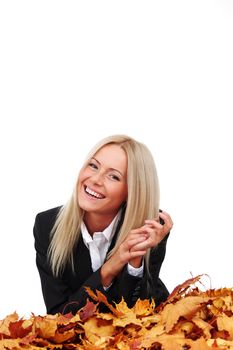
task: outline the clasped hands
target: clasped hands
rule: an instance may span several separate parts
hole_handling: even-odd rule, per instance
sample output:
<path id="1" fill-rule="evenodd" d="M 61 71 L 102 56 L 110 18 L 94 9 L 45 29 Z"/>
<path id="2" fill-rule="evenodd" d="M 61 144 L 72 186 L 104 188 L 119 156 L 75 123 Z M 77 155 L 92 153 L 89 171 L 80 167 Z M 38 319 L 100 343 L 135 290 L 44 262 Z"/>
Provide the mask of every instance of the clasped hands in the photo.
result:
<path id="1" fill-rule="evenodd" d="M 162 240 L 169 232 L 172 228 L 173 224 L 172 220 L 169 214 L 163 211 L 159 213 L 159 217 L 155 219 L 149 220 L 145 220 L 145 224 L 141 227 L 136 229 L 131 230 L 125 239 L 121 244 L 118 249 L 104 264 L 101 269 L 101 276 L 103 285 L 107 286 L 111 284 L 114 278 L 120 273 L 124 266 L 128 263 L 132 266 L 136 268 L 140 267 L 142 263 L 143 258 L 146 254 L 149 249 L 157 246 Z M 161 218 L 164 222 L 162 225 L 159 218 Z"/>

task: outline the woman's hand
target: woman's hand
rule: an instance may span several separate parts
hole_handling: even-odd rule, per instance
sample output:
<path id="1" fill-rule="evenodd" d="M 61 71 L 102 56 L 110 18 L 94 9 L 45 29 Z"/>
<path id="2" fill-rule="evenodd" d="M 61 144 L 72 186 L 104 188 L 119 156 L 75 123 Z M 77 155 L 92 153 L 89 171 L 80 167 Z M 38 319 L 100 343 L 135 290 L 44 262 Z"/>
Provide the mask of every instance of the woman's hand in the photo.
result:
<path id="1" fill-rule="evenodd" d="M 145 249 L 140 250 L 138 244 L 139 245 L 148 239 L 148 235 L 144 232 L 143 227 L 135 230 L 131 230 L 129 234 L 121 244 L 118 249 L 103 265 L 101 269 L 101 278 L 103 286 L 109 286 L 112 282 L 115 277 L 119 274 L 127 263 L 132 259 L 138 258 L 142 260 L 142 257 L 145 255 L 146 251 Z M 138 246 L 137 250 L 131 248 Z"/>
<path id="2" fill-rule="evenodd" d="M 140 228 L 139 230 L 143 231 L 145 235 L 147 235 L 147 239 L 134 245 L 131 249 L 131 251 L 138 251 L 136 250 L 142 251 L 144 250 L 145 252 L 149 249 L 154 247 L 157 246 L 170 231 L 173 226 L 173 223 L 171 218 L 169 214 L 163 211 L 159 213 L 159 218 L 150 220 L 145 220 L 145 225 Z M 129 262 L 131 266 L 137 267 L 141 266 L 142 258 L 138 257 L 134 257 L 136 258 L 132 258 Z M 160 223 L 160 217 L 163 221 L 163 224 Z M 136 231 L 138 230 L 133 230 Z"/>
<path id="3" fill-rule="evenodd" d="M 101 269 L 101 274 L 102 284 L 106 286 L 110 285 L 115 277 L 121 272 L 124 266 L 128 263 L 132 266 L 136 268 L 140 267 L 142 263 L 142 260 L 146 253 L 148 249 L 156 246 L 168 233 L 172 229 L 173 223 L 168 213 L 164 212 L 159 212 L 159 216 L 157 219 L 147 220 L 145 221 L 145 225 L 139 228 L 131 230 L 129 234 L 121 244 L 115 254 L 112 255 L 110 259 L 105 262 Z M 159 218 L 163 219 L 164 224 L 160 224 Z"/>

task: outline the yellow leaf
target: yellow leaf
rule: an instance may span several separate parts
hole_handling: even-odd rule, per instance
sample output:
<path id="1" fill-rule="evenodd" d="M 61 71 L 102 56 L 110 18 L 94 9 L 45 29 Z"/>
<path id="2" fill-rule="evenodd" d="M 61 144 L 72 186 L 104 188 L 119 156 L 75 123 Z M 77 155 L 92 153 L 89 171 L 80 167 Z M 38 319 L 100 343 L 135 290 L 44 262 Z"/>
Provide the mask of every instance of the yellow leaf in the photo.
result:
<path id="1" fill-rule="evenodd" d="M 154 301 L 151 302 L 147 299 L 144 300 L 138 299 L 135 304 L 133 308 L 133 312 L 138 316 L 146 316 L 150 315 L 154 313 L 154 308 L 155 306 Z"/>
<path id="2" fill-rule="evenodd" d="M 229 340 L 233 340 L 233 317 L 228 317 L 227 315 L 223 314 L 217 318 L 217 324 L 218 328 L 220 331 L 223 330 L 227 331 L 229 334 Z"/>
<path id="3" fill-rule="evenodd" d="M 109 338 L 114 334 L 115 329 L 111 323 L 104 323 L 106 324 L 101 323 L 101 326 L 98 319 L 93 317 L 93 318 L 88 319 L 82 326 L 85 332 L 85 335 L 88 341 L 93 344 L 98 345 L 96 344 L 101 344 L 105 342 L 108 342 Z"/>
<path id="4" fill-rule="evenodd" d="M 44 339 L 48 339 L 54 337 L 57 329 L 57 322 L 55 319 L 51 319 L 41 318 L 37 317 L 35 321 L 35 328 L 39 336 Z"/>
<path id="5" fill-rule="evenodd" d="M 5 319 L 1 320 L 0 321 L 0 333 L 2 333 L 6 335 L 10 335 L 9 326 L 9 325 L 11 322 L 15 322 L 18 321 L 19 318 L 17 313 L 15 312 L 12 314 L 8 315 Z"/>
<path id="6" fill-rule="evenodd" d="M 213 327 L 207 322 L 198 317 L 193 317 L 192 320 L 192 322 L 196 324 L 199 328 L 203 330 L 203 333 L 207 339 L 211 338 L 211 334 L 210 331 Z"/>
<path id="7" fill-rule="evenodd" d="M 205 298 L 196 296 L 193 297 L 191 296 L 182 299 L 178 301 L 174 304 L 167 304 L 164 308 L 161 313 L 161 320 L 164 325 L 165 323 L 165 328 L 167 333 L 170 332 L 181 316 L 186 318 L 189 319 L 190 315 L 195 315 L 196 311 L 200 308 L 201 303 L 205 302 Z"/>

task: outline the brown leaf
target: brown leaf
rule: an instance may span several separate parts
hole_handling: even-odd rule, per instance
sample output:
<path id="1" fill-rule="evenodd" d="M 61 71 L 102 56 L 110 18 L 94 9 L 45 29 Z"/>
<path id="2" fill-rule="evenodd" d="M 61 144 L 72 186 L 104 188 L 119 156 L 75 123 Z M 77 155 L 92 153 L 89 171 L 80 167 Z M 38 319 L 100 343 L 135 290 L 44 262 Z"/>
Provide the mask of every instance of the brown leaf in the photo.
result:
<path id="1" fill-rule="evenodd" d="M 97 305 L 87 299 L 86 305 L 80 310 L 79 311 L 80 319 L 84 322 L 89 318 L 93 316 L 96 310 Z"/>

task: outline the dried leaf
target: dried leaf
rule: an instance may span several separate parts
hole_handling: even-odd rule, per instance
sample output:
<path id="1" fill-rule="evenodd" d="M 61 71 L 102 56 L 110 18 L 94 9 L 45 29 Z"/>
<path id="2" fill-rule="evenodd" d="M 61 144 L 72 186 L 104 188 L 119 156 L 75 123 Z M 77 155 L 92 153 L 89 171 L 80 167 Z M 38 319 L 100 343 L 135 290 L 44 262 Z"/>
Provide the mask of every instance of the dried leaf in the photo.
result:
<path id="1" fill-rule="evenodd" d="M 93 316 L 96 310 L 97 305 L 93 303 L 88 300 L 87 301 L 87 302 L 85 306 L 79 311 L 80 318 L 83 322 L 87 320 L 89 318 Z"/>
<path id="2" fill-rule="evenodd" d="M 229 340 L 233 340 L 233 317 L 227 317 L 229 316 L 222 314 L 224 315 L 220 315 L 217 319 L 217 325 L 219 330 L 221 331 L 223 330 L 228 332 L 229 334 Z"/>
<path id="3" fill-rule="evenodd" d="M 170 332 L 181 316 L 189 320 L 191 316 L 194 316 L 196 312 L 200 309 L 201 305 L 205 300 L 206 299 L 201 296 L 199 297 L 187 297 L 182 299 L 178 301 L 174 304 L 167 304 L 161 312 L 162 322 L 165 326 L 166 332 Z"/>
<path id="4" fill-rule="evenodd" d="M 129 308 L 124 300 L 114 306 L 109 303 L 105 295 L 98 291 L 94 292 L 89 289 L 86 290 L 95 303 L 88 300 L 86 305 L 74 315 L 70 314 L 63 315 L 59 314 L 42 316 L 31 315 L 29 319 L 20 319 L 16 313 L 8 316 L 0 322 L 0 350 L 38 350 L 43 348 L 49 350 L 135 350 L 207 350 L 212 349 L 233 350 L 233 290 L 229 288 L 213 289 L 202 292 L 196 286 L 190 287 L 196 282 L 200 282 L 200 275 L 183 283 L 176 288 L 166 302 L 156 308 L 153 301 L 138 299 L 134 307 Z M 103 302 L 109 309 L 110 313 L 100 313 L 97 306 Z"/>

